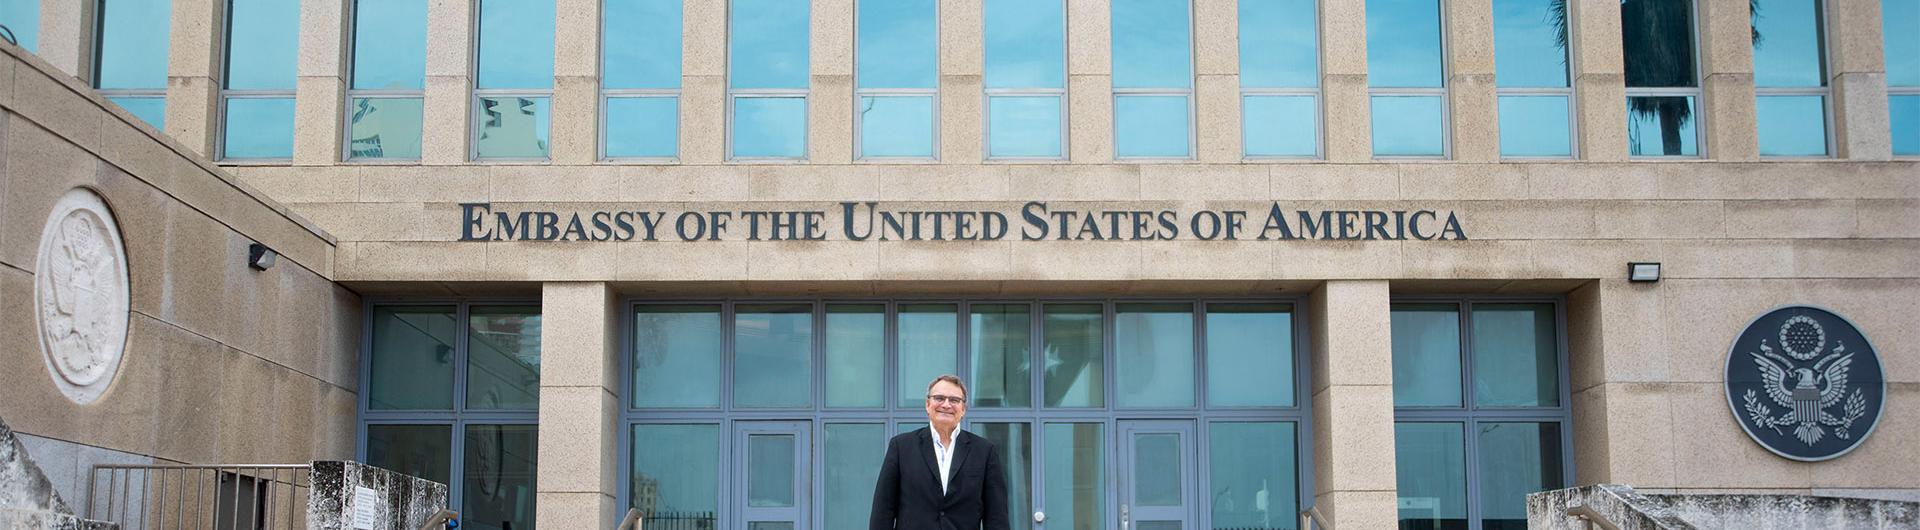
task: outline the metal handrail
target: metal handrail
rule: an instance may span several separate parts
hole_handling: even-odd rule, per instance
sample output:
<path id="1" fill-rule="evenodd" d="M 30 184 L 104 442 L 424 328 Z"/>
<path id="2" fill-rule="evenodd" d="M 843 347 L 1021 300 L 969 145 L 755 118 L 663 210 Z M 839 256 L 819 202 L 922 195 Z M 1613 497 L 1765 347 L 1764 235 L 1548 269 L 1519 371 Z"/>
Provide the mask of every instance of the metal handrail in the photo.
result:
<path id="1" fill-rule="evenodd" d="M 621 521 L 616 527 L 616 530 L 641 530 L 643 517 L 640 511 L 635 508 L 630 508 Z"/>
<path id="2" fill-rule="evenodd" d="M 1324 515 L 1319 511 L 1316 505 L 1300 512 L 1301 520 L 1300 528 L 1303 530 L 1308 530 L 1312 528 L 1316 525 L 1323 530 L 1333 530 L 1333 525 L 1327 522 Z"/>
<path id="3" fill-rule="evenodd" d="M 311 489 L 310 464 L 245 464 L 223 465 L 161 464 L 95 464 L 88 469 L 85 508 L 85 518 L 117 523 L 122 528 L 148 528 L 174 526 L 218 526 L 252 521 L 274 528 L 291 528 L 307 497 L 302 491 Z"/>
<path id="4" fill-rule="evenodd" d="M 450 521 L 454 522 L 453 527 L 458 527 L 459 512 L 453 510 L 443 508 L 438 511 L 427 519 L 423 524 L 418 527 L 418 530 L 446 530 Z"/>
<path id="5" fill-rule="evenodd" d="M 1619 526 L 1613 523 L 1604 516 L 1588 506 L 1583 505 L 1572 507 L 1566 510 L 1566 514 L 1588 523 L 1589 527 L 1597 526 L 1605 530 L 1620 530 Z"/>

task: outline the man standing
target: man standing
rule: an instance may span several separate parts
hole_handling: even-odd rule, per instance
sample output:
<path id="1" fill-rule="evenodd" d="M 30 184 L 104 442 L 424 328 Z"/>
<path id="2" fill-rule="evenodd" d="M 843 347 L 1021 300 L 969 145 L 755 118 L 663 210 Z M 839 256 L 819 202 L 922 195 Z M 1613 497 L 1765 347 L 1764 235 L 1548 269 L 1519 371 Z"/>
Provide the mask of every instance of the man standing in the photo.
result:
<path id="1" fill-rule="evenodd" d="M 995 445 L 983 438 L 957 429 L 966 412 L 966 388 L 954 375 L 941 375 L 929 384 L 926 405 L 931 426 L 895 436 L 890 442 L 878 477 L 870 521 L 870 530 L 1008 530 L 1008 501 L 1001 458 Z"/>

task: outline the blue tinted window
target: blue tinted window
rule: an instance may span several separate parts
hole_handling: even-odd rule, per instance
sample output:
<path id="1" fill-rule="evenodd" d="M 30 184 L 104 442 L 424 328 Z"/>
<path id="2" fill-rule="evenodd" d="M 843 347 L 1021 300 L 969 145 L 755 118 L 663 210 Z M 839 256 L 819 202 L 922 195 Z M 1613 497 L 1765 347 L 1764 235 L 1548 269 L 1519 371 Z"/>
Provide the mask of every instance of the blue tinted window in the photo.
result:
<path id="1" fill-rule="evenodd" d="M 1535 157 L 1570 156 L 1571 151 L 1569 99 L 1565 96 L 1499 96 L 1498 101 L 1499 129 L 1502 156 Z"/>
<path id="2" fill-rule="evenodd" d="M 168 36 L 171 5 L 169 0 L 104 0 L 96 16 L 100 19 L 96 48 L 98 58 L 96 84 L 101 89 L 162 89 L 166 87 L 168 56 Z"/>
<path id="3" fill-rule="evenodd" d="M 1057 0 L 984 0 L 985 87 L 990 88 L 1065 88 L 1064 4 Z"/>
<path id="4" fill-rule="evenodd" d="M 224 158 L 290 158 L 292 154 L 295 104 L 293 98 L 235 98 L 227 100 L 225 114 Z"/>
<path id="5" fill-rule="evenodd" d="M 552 85 L 554 57 L 555 2 L 516 0 L 480 0 L 480 10 L 477 87 L 483 89 L 549 89 Z"/>
<path id="6" fill-rule="evenodd" d="M 1439 0 L 1366 0 L 1367 51 L 1369 82 L 1372 87 L 1443 87 L 1443 81 Z M 1377 122 L 1380 112 L 1376 106 L 1374 113 Z"/>
<path id="7" fill-rule="evenodd" d="M 606 0 L 604 7 L 603 82 L 605 89 L 668 89 L 680 87 L 682 56 L 682 2 L 678 0 Z"/>
<path id="8" fill-rule="evenodd" d="M 1312 156 L 1316 155 L 1317 115 L 1314 96 L 1246 96 L 1243 100 L 1243 120 L 1246 156 Z"/>
<path id="9" fill-rule="evenodd" d="M 1693 0 L 1622 0 L 1620 7 L 1624 53 L 1623 58 L 1627 87 L 1698 87 L 1695 73 L 1695 54 L 1693 32 Z"/>
<path id="10" fill-rule="evenodd" d="M 147 123 L 157 129 L 164 129 L 165 107 L 165 97 L 109 97 L 108 99 Z"/>
<path id="11" fill-rule="evenodd" d="M 550 114 L 550 98 L 506 96 L 502 97 L 481 97 L 478 101 L 478 131 L 475 144 L 476 156 L 482 158 L 545 158 L 548 153 Z"/>
<path id="12" fill-rule="evenodd" d="M 1882 0 L 1882 20 L 1885 45 L 1884 52 L 1887 80 L 1889 87 L 1920 87 L 1920 36 L 1920 13 L 1920 0 Z"/>
<path id="13" fill-rule="evenodd" d="M 740 89 L 806 89 L 809 85 L 809 2 L 802 0 L 732 0 L 729 34 L 731 39 L 729 49 L 730 87 Z"/>
<path id="14" fill-rule="evenodd" d="M 1400 528 L 1417 529 L 1464 529 L 1468 527 L 1466 460 L 1463 423 L 1428 423 L 1396 422 L 1394 439 Z"/>
<path id="15" fill-rule="evenodd" d="M 1463 405 L 1460 310 L 1453 304 L 1393 304 L 1391 311 L 1391 344 L 1394 403 L 1396 407 L 1458 407 Z"/>
<path id="16" fill-rule="evenodd" d="M 1442 96 L 1374 96 L 1372 100 L 1371 113 L 1372 117 L 1373 153 L 1382 156 L 1439 156 L 1444 154 L 1444 140 L 1447 134 Z"/>
<path id="17" fill-rule="evenodd" d="M 1762 96 L 1757 98 L 1756 117 L 1761 155 L 1776 156 L 1819 156 L 1827 154 L 1824 97 L 1816 95 L 1804 96 Z"/>
<path id="18" fill-rule="evenodd" d="M 227 42 L 226 89 L 294 89 L 298 53 L 299 5 L 297 0 L 232 0 L 229 9 L 230 22 Z"/>
<path id="19" fill-rule="evenodd" d="M 1241 64 L 1240 79 L 1242 87 L 1263 88 L 1301 88 L 1318 86 L 1317 11 L 1315 0 L 1241 0 L 1238 5 L 1239 15 L 1239 55 Z"/>
<path id="20" fill-rule="evenodd" d="M 1560 0 L 1494 0 L 1493 5 L 1496 69 L 1496 79 L 1498 87 L 1568 87 L 1565 8 Z"/>
<path id="21" fill-rule="evenodd" d="M 1890 96 L 1890 119 L 1892 130 L 1893 153 L 1897 155 L 1920 155 L 1920 95 Z"/>
<path id="22" fill-rule="evenodd" d="M 1190 9 L 1187 0 L 1114 0 L 1112 4 L 1111 29 L 1113 81 L 1114 88 L 1187 88 L 1192 86 L 1192 66 Z"/>
<path id="23" fill-rule="evenodd" d="M 1062 155 L 1061 142 L 1061 96 L 997 96 L 988 99 L 989 157 L 1058 157 Z"/>
<path id="24" fill-rule="evenodd" d="M 863 157 L 932 157 L 934 100 L 931 96 L 895 96 L 891 97 L 861 97 L 858 111 L 861 127 L 861 153 Z"/>
<path id="25" fill-rule="evenodd" d="M 937 84 L 936 74 L 938 29 L 935 20 L 935 4 L 933 0 L 865 0 L 858 2 L 857 83 L 858 88 L 935 88 Z"/>
<path id="26" fill-rule="evenodd" d="M 1189 153 L 1189 109 L 1187 96 L 1125 96 L 1116 98 L 1115 118 L 1116 154 L 1123 157 L 1186 157 Z"/>
<path id="27" fill-rule="evenodd" d="M 420 158 L 423 115 L 423 98 L 354 98 L 349 109 L 350 145 L 348 159 L 373 158 L 414 159 Z"/>
<path id="28" fill-rule="evenodd" d="M 1628 139 L 1631 154 L 1635 156 L 1693 156 L 1698 154 L 1696 127 L 1697 121 L 1695 97 L 1690 96 L 1649 96 L 1628 98 Z"/>
<path id="29" fill-rule="evenodd" d="M 606 157 L 674 157 L 677 153 L 677 131 L 678 99 L 671 97 L 646 97 L 642 98 L 608 98 L 606 102 Z"/>
<path id="30" fill-rule="evenodd" d="M 771 157 L 797 158 L 805 156 L 806 138 L 806 99 L 797 97 L 783 98 L 735 98 L 732 129 L 733 139 L 733 156 L 744 158 Z"/>
<path id="31" fill-rule="evenodd" d="M 353 41 L 354 45 L 352 81 L 352 89 L 422 89 L 424 84 L 427 0 L 360 0 L 355 4 Z"/>
<path id="32" fill-rule="evenodd" d="M 20 47 L 31 52 L 37 52 L 37 36 L 39 25 L 39 5 L 41 0 L 0 0 L 0 25 L 5 25 L 14 35 Z"/>
<path id="33" fill-rule="evenodd" d="M 1753 42 L 1754 74 L 1756 87 L 1817 87 L 1825 85 L 1821 9 L 1818 0 L 1754 0 L 1753 5 L 1753 30 L 1758 36 Z"/>

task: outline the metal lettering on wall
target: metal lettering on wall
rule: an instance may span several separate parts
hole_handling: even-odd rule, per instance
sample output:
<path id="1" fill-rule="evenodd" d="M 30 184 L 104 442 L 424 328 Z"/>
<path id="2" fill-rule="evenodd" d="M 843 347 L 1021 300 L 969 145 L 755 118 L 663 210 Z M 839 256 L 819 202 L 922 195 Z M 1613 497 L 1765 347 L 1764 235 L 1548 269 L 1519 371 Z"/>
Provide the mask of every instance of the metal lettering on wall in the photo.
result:
<path id="1" fill-rule="evenodd" d="M 1753 321 L 1735 342 L 1726 365 L 1726 390 L 1735 418 L 1758 444 L 1783 457 L 1803 461 L 1819 461 L 1838 457 L 1857 447 L 1872 431 L 1881 414 L 1885 395 L 1884 375 L 1877 353 L 1864 335 L 1849 320 L 1823 309 L 1805 306 L 1790 306 L 1773 310 Z"/>
<path id="2" fill-rule="evenodd" d="M 623 210 L 561 211 L 496 209 L 491 203 L 462 203 L 460 241 L 708 241 L 731 240 L 760 241 L 928 241 L 1063 240 L 1067 241 L 1244 240 L 1468 240 L 1467 234 L 1455 212 L 1431 210 L 1295 210 L 1273 202 L 1259 209 L 1204 209 L 1187 212 L 1175 209 L 1087 210 L 1056 207 L 1034 200 L 1009 209 L 951 210 L 890 210 L 874 202 L 841 202 L 826 210 Z"/>

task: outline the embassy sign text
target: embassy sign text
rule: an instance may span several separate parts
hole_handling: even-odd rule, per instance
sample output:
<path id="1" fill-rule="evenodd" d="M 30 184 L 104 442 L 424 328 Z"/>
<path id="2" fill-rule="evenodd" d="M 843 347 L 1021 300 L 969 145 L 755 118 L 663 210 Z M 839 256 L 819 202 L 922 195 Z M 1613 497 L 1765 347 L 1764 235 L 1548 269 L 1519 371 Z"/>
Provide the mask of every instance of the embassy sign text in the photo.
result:
<path id="1" fill-rule="evenodd" d="M 1204 209 L 1190 212 L 1173 209 L 1072 209 L 1033 200 L 1008 209 L 958 210 L 889 209 L 876 202 L 843 202 L 822 210 L 616 210 L 556 211 L 497 208 L 491 203 L 461 203 L 460 241 L 710 241 L 733 240 L 758 241 L 994 241 L 1000 240 L 1139 241 L 1168 240 L 1468 240 L 1467 234 L 1455 212 L 1432 210 L 1292 210 L 1277 202 L 1253 209 Z"/>

